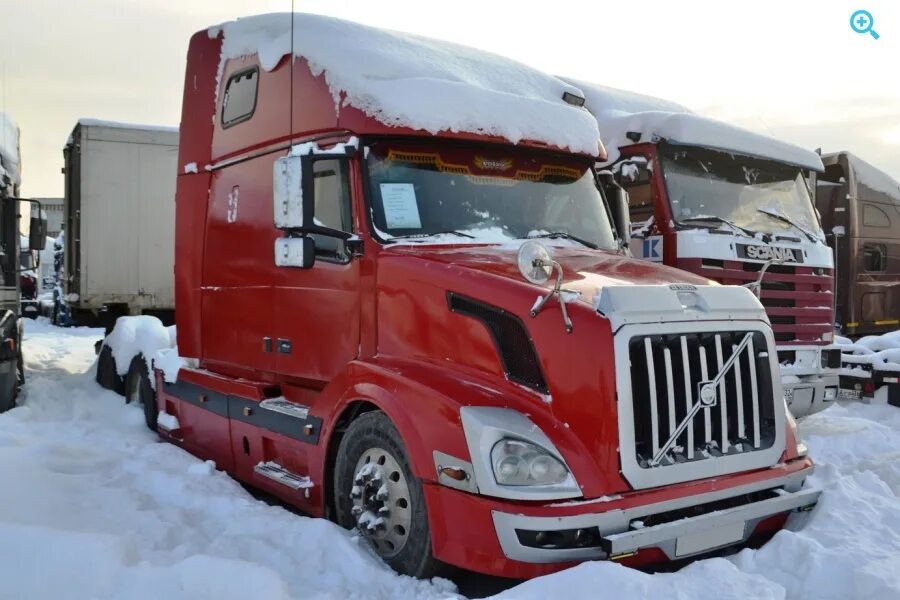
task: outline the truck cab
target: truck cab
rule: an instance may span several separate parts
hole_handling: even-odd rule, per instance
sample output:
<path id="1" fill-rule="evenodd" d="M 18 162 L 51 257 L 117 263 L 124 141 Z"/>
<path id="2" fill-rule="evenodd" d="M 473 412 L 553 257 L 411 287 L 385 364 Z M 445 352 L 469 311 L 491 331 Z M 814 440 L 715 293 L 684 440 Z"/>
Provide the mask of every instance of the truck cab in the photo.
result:
<path id="1" fill-rule="evenodd" d="M 842 334 L 854 337 L 880 334 L 895 330 L 900 322 L 900 184 L 885 173 L 849 152 L 844 151 L 822 155 L 825 171 L 817 177 L 816 205 L 821 214 L 826 238 L 837 256 L 836 277 L 836 322 L 841 325 Z"/>
<path id="2" fill-rule="evenodd" d="M 724 284 L 747 286 L 757 294 L 766 310 L 774 333 L 788 406 L 796 417 L 826 409 L 837 397 L 840 351 L 833 344 L 834 314 L 834 262 L 807 183 L 807 173 L 823 171 L 821 160 L 815 153 L 723 123 L 699 116 L 674 103 L 574 80 L 586 90 L 588 108 L 598 116 L 604 141 L 614 158 L 603 165 L 628 192 L 633 229 L 630 249 L 635 257 L 679 268 Z"/>
<path id="3" fill-rule="evenodd" d="M 307 512 L 356 529 L 386 563 L 401 573 L 427 578 L 447 564 L 494 575 L 526 579 L 586 560 L 613 559 L 636 565 L 692 557 L 773 534 L 790 514 L 814 506 L 819 493 L 801 488 L 812 467 L 785 409 L 772 329 L 756 296 L 741 287 L 712 285 L 703 277 L 628 257 L 613 223 L 617 213 L 593 167 L 605 158 L 594 118 L 579 106 L 582 90 L 508 59 L 447 43 L 318 16 L 283 14 L 245 18 L 195 34 L 189 45 L 181 124 L 175 219 L 177 340 L 181 369 L 157 368 L 155 392 L 133 374 L 146 371 L 143 359 L 129 372 L 129 398 L 144 405 L 161 437 Z"/>

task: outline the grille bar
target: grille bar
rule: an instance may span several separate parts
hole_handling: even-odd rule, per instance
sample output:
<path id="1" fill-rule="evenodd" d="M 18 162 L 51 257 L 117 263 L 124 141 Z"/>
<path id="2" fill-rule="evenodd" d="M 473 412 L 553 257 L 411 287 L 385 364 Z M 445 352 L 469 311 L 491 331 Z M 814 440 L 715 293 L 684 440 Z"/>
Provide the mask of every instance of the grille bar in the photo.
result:
<path id="1" fill-rule="evenodd" d="M 641 468 L 654 468 L 771 448 L 776 438 L 774 393 L 767 341 L 762 332 L 727 331 L 723 332 L 639 336 L 631 339 L 629 345 L 631 371 L 635 453 Z M 708 396 L 710 390 L 714 392 L 712 400 Z"/>

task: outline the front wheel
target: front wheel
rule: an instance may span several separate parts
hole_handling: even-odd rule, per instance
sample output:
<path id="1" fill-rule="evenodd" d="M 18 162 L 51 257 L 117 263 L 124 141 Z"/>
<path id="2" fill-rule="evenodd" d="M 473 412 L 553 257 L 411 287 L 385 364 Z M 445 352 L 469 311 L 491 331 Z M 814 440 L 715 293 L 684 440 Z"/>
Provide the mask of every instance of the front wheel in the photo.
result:
<path id="1" fill-rule="evenodd" d="M 355 528 L 385 562 L 399 573 L 421 578 L 433 577 L 442 565 L 432 556 L 431 539 L 421 481 L 413 475 L 399 433 L 386 415 L 378 410 L 364 414 L 352 422 L 341 441 L 336 461 L 333 493 L 338 523 L 347 528 Z"/>
<path id="2" fill-rule="evenodd" d="M 152 431 L 157 431 L 157 425 L 158 413 L 156 395 L 152 387 L 146 362 L 141 354 L 132 359 L 125 381 L 126 403 L 138 403 L 143 406 L 146 426 Z"/>

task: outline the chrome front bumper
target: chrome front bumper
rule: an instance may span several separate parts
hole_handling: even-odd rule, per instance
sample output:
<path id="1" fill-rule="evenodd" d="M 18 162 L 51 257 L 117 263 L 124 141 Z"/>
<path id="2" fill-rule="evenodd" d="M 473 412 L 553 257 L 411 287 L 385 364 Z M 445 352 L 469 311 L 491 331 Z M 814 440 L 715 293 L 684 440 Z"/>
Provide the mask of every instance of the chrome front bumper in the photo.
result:
<path id="1" fill-rule="evenodd" d="M 633 553 L 644 548 L 659 548 L 672 560 L 689 557 L 747 541 L 759 523 L 769 517 L 810 507 L 816 504 L 820 490 L 800 490 L 804 479 L 811 473 L 810 469 L 780 478 L 632 508 L 560 517 L 539 517 L 493 511 L 493 521 L 504 554 L 510 559 L 533 563 L 551 563 L 612 558 Z M 767 490 L 776 491 L 772 497 L 734 507 L 647 527 L 640 527 L 640 520 L 650 516 L 737 497 L 742 495 Z M 575 530 L 593 530 L 600 532 L 598 542 L 587 547 L 568 548 L 536 547 L 523 544 L 517 532 L 555 532 Z M 594 508 L 603 505 L 586 503 L 585 507 Z"/>

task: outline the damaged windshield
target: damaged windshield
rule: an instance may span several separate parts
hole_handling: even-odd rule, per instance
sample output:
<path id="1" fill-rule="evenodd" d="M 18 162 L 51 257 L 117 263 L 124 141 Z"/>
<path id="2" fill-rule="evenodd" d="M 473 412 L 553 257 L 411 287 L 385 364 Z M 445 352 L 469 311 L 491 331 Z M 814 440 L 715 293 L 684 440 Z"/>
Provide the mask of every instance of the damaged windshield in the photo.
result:
<path id="1" fill-rule="evenodd" d="M 615 238 L 604 201 L 595 183 L 590 160 L 498 146 L 449 143 L 385 142 L 368 145 L 366 157 L 373 223 L 386 241 L 401 239 L 411 242 L 472 243 L 502 243 L 510 240 L 536 237 L 563 238 L 591 248 L 617 249 Z"/>
<path id="2" fill-rule="evenodd" d="M 692 227 L 720 227 L 724 223 L 756 232 L 790 234 L 802 237 L 808 234 L 819 234 L 820 228 L 803 174 L 799 167 L 707 149 L 663 144 L 659 151 L 674 220 L 680 224 Z"/>

